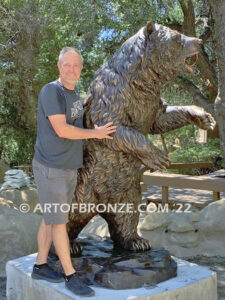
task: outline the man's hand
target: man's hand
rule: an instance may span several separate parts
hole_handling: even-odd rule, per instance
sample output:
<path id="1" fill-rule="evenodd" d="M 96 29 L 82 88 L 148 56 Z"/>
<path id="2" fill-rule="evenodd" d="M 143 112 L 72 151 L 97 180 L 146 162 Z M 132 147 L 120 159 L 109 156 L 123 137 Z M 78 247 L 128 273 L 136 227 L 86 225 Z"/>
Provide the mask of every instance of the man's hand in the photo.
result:
<path id="1" fill-rule="evenodd" d="M 58 136 L 62 138 L 73 139 L 85 139 L 94 138 L 101 139 L 105 138 L 109 139 L 113 139 L 114 138 L 108 135 L 116 131 L 116 126 L 112 126 L 113 122 L 110 122 L 105 125 L 100 127 L 96 125 L 94 129 L 88 129 L 76 127 L 67 123 L 66 120 L 66 116 L 63 114 L 57 114 L 59 115 L 54 115 L 48 116 L 48 118 L 54 130 Z"/>
<path id="2" fill-rule="evenodd" d="M 105 138 L 109 139 L 113 139 L 114 138 L 108 135 L 112 133 L 114 133 L 116 131 L 116 127 L 118 126 L 112 126 L 113 122 L 110 122 L 103 126 L 100 126 L 100 127 L 96 125 L 94 125 L 95 129 L 94 128 L 95 132 L 95 136 L 97 139 L 101 139 Z"/>

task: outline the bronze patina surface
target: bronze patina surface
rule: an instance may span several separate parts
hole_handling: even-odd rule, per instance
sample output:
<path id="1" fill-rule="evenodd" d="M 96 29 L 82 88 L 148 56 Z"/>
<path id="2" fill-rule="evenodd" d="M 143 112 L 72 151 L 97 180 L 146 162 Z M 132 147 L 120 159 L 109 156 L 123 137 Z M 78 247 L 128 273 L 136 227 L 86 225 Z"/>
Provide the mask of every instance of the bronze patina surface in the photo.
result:
<path id="1" fill-rule="evenodd" d="M 161 86 L 183 72 L 193 72 L 193 68 L 187 63 L 187 59 L 197 54 L 201 48 L 201 40 L 196 38 L 188 37 L 159 24 L 148 23 L 122 45 L 109 61 L 102 65 L 95 75 L 89 88 L 87 97 L 85 101 L 85 128 L 94 128 L 94 124 L 100 126 L 112 121 L 117 127 L 113 140 L 105 139 L 90 139 L 84 143 L 84 167 L 79 169 L 78 180 L 73 203 L 113 204 L 120 203 L 126 204 L 131 203 L 134 208 L 132 213 L 119 213 L 105 211 L 100 214 L 108 224 L 110 234 L 115 246 L 134 251 L 140 250 L 145 251 L 151 248 L 150 241 L 138 236 L 137 229 L 139 218 L 138 206 L 141 202 L 140 171 L 143 165 L 151 170 L 159 170 L 167 167 L 169 163 L 166 153 L 156 148 L 147 138 L 147 134 L 157 134 L 167 132 L 189 124 L 195 124 L 201 128 L 208 130 L 215 126 L 215 122 L 211 115 L 201 108 L 194 106 L 168 106 L 160 96 L 160 90 Z M 80 246 L 73 242 L 83 228 L 99 212 L 91 211 L 85 213 L 74 210 L 70 215 L 67 227 L 71 245 L 71 252 L 76 253 L 80 251 Z"/>

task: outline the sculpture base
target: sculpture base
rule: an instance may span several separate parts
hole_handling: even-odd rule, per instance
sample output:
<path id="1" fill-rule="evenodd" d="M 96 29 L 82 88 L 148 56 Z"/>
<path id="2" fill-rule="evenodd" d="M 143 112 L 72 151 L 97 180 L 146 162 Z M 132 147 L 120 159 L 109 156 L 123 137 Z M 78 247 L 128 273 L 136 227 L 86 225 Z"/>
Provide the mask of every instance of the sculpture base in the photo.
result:
<path id="1" fill-rule="evenodd" d="M 186 300 L 194 299 L 203 300 L 217 300 L 217 282 L 216 273 L 192 263 L 179 259 L 172 257 L 177 263 L 177 276 L 169 280 L 160 283 L 155 286 L 156 287 L 121 290 L 115 290 L 91 286 L 95 291 L 95 296 L 91 299 L 98 300 L 112 300 L 116 299 L 123 300 L 133 299 L 140 300 L 162 300 L 169 299 Z M 46 300 L 50 299 L 59 300 L 84 299 L 74 295 L 65 288 L 64 282 L 60 283 L 52 283 L 42 280 L 38 281 L 31 278 L 32 267 L 35 262 L 37 253 L 13 260 L 7 262 L 6 266 L 7 280 L 7 300 Z"/>
<path id="2" fill-rule="evenodd" d="M 171 257 L 169 251 L 161 247 L 152 247 L 152 249 L 147 251 L 130 251 L 116 247 L 114 247 L 113 241 L 108 237 L 103 238 L 92 234 L 80 234 L 78 238 L 74 241 L 82 246 L 83 250 L 81 255 L 72 257 L 72 261 L 73 265 L 83 282 L 89 285 L 117 290 L 122 289 L 139 288 L 145 286 L 153 287 L 159 283 L 170 279 L 177 276 L 177 264 Z M 57 271 L 63 273 L 63 269 L 57 255 L 50 251 L 48 262 L 51 267 Z"/>

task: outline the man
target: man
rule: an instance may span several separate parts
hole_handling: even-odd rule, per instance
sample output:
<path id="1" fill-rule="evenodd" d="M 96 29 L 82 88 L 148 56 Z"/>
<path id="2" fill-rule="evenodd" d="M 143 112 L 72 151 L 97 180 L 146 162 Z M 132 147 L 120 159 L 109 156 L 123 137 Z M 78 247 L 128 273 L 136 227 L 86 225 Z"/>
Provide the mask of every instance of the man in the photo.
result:
<path id="1" fill-rule="evenodd" d="M 63 204 L 71 204 L 74 191 L 76 186 L 77 174 L 77 169 L 82 167 L 83 158 L 82 143 L 82 139 L 96 138 L 101 139 L 103 138 L 112 139 L 110 134 L 116 132 L 116 126 L 113 126 L 111 122 L 99 128 L 96 124 L 94 129 L 83 129 L 83 109 L 82 102 L 79 98 L 77 89 L 75 85 L 81 74 L 83 66 L 82 57 L 79 51 L 74 48 L 68 47 L 64 47 L 60 53 L 57 66 L 60 74 L 59 79 L 49 83 L 43 87 L 39 95 L 38 106 L 38 126 L 34 157 L 32 162 L 35 181 L 37 186 L 40 203 L 43 211 L 43 218 L 37 235 L 38 247 L 38 252 L 36 263 L 33 268 L 32 278 L 37 279 L 44 279 L 53 282 L 59 282 L 64 280 L 62 274 L 56 272 L 48 266 L 47 261 L 48 254 L 52 241 L 55 247 L 65 274 L 65 286 L 75 294 L 85 296 L 90 296 L 94 294 L 93 290 L 81 281 L 74 268 L 71 261 L 69 243 L 66 227 L 68 220 L 68 214 L 65 209 L 61 209 Z"/>

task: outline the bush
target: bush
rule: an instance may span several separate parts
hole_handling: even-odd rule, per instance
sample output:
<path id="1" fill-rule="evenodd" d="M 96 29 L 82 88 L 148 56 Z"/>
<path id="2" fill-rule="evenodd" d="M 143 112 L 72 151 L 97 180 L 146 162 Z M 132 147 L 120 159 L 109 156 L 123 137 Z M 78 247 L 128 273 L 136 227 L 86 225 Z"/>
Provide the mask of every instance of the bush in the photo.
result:
<path id="1" fill-rule="evenodd" d="M 222 160 L 222 156 L 220 146 L 220 140 L 218 139 L 209 139 L 208 142 L 203 144 L 189 143 L 185 146 L 183 146 L 171 153 L 170 154 L 170 158 L 172 163 L 179 163 L 202 162 L 210 162 L 214 163 L 214 167 L 207 170 L 207 173 L 209 173 L 217 170 L 223 168 Z M 199 175 L 203 173 L 201 169 L 182 169 L 180 170 L 169 170 L 169 172 L 175 173 L 195 175 Z"/>
<path id="2" fill-rule="evenodd" d="M 7 135 L 1 135 L 0 140 L 0 144 L 2 149 L 1 158 L 5 163 L 11 167 L 15 166 L 16 165 L 31 164 L 34 152 L 34 148 L 35 138 L 34 132 L 30 132 L 18 134 L 14 133 L 16 132 L 11 132 L 11 134 Z"/>

